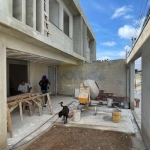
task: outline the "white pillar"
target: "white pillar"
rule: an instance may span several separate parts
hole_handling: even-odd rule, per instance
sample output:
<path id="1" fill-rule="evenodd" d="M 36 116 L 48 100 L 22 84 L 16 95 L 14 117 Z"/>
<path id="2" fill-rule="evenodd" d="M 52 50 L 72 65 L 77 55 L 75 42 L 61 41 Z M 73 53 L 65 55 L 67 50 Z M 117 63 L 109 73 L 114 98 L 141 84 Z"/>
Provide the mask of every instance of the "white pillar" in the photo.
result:
<path id="1" fill-rule="evenodd" d="M 134 85 L 135 71 L 135 62 L 130 62 L 130 106 L 133 111 L 134 109 Z"/>
<path id="2" fill-rule="evenodd" d="M 0 67 L 0 149 L 4 148 L 7 144 L 7 126 L 6 111 L 6 84 L 7 86 L 6 79 L 6 46 L 5 46 L 0 43 L 0 60 L 1 58 Z"/>

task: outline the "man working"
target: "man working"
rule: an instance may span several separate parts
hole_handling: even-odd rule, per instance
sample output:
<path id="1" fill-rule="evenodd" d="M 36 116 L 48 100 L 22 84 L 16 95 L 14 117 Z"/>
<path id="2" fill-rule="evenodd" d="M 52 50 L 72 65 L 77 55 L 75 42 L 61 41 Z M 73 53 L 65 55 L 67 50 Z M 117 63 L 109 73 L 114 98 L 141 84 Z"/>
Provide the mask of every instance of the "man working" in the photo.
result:
<path id="1" fill-rule="evenodd" d="M 48 85 L 50 85 L 51 84 L 49 80 L 46 76 L 45 74 L 42 78 L 42 80 L 40 80 L 39 85 L 40 85 L 42 94 L 44 94 L 48 92 L 47 89 L 48 91 Z M 44 108 L 45 106 L 46 108 L 47 99 L 46 97 L 45 102 Z"/>
<path id="2" fill-rule="evenodd" d="M 22 80 L 20 85 L 18 87 L 18 91 L 20 94 L 29 93 L 30 93 L 30 92 L 32 88 L 29 83 L 26 83 L 25 80 Z"/>

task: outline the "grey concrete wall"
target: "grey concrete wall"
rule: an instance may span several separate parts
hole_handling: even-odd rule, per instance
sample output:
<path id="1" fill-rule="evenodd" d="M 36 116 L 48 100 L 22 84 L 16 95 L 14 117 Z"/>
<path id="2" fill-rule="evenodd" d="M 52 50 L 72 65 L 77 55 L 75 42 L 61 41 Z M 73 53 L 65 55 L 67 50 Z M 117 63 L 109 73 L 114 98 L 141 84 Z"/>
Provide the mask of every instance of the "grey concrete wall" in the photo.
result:
<path id="1" fill-rule="evenodd" d="M 4 148 L 6 146 L 7 142 L 7 126 L 6 111 L 6 87 L 7 83 L 6 76 L 6 46 L 4 45 L 0 42 L 0 61 L 1 59 L 0 66 L 0 149 Z"/>
<path id="2" fill-rule="evenodd" d="M 0 11 L 1 11 L 8 15 L 12 15 L 12 0 L 0 0 Z"/>
<path id="3" fill-rule="evenodd" d="M 44 8 L 41 7 L 44 5 L 44 2 L 40 0 L 36 0 L 36 30 L 42 33 L 44 33 L 44 19 L 43 21 L 44 15 Z"/>
<path id="4" fill-rule="evenodd" d="M 142 114 L 141 112 L 142 116 L 141 118 L 142 120 L 142 125 L 141 123 L 142 129 L 142 136 L 147 148 L 147 150 L 150 150 L 150 46 L 149 48 L 150 38 L 145 44 L 143 47 L 142 56 L 142 103 L 141 101 L 142 105 Z"/>
<path id="5" fill-rule="evenodd" d="M 88 49 L 87 44 L 87 27 L 84 21 L 83 23 L 83 44 L 84 42 L 83 49 L 83 54 L 84 58 L 88 59 L 87 58 L 87 47 Z"/>
<path id="6" fill-rule="evenodd" d="M 83 80 L 90 79 L 94 80 L 97 82 L 101 89 L 105 90 L 107 92 L 111 92 L 115 94 L 115 95 L 126 96 L 126 61 L 124 60 L 115 60 L 117 61 L 104 62 L 100 62 L 86 63 L 82 65 L 78 66 L 59 66 L 57 70 L 57 90 L 59 94 L 72 95 L 74 95 L 74 90 L 75 88 L 79 88 L 80 83 L 84 82 L 83 81 Z"/>
<path id="7" fill-rule="evenodd" d="M 58 27 L 59 27 L 59 3 L 55 0 L 49 0 L 49 20 L 53 23 Z"/>
<path id="8" fill-rule="evenodd" d="M 30 92 L 35 93 L 42 91 L 40 89 L 39 82 L 42 78 L 43 75 L 46 75 L 48 78 L 48 66 L 44 64 L 42 64 L 35 62 L 37 63 L 33 62 L 30 62 L 29 65 L 29 82 L 32 87 L 32 91 Z"/>
<path id="9" fill-rule="evenodd" d="M 91 40 L 90 43 L 90 59 L 91 61 L 95 61 L 96 59 L 96 41 L 95 40 Z"/>
<path id="10" fill-rule="evenodd" d="M 73 19 L 73 48 L 74 52 L 75 52 L 83 56 L 83 20 L 81 16 L 74 16 Z"/>
<path id="11" fill-rule="evenodd" d="M 33 0 L 26 0 L 26 23 L 28 26 L 33 27 Z"/>
<path id="12" fill-rule="evenodd" d="M 54 25 L 51 23 L 49 23 L 49 27 L 50 33 L 49 39 L 55 44 L 61 46 L 61 48 L 65 49 L 64 50 L 69 52 L 70 50 L 70 52 L 73 51 L 73 40 L 66 35 Z"/>
<path id="13" fill-rule="evenodd" d="M 13 17 L 19 20 L 20 21 L 22 21 L 22 0 L 13 0 Z"/>

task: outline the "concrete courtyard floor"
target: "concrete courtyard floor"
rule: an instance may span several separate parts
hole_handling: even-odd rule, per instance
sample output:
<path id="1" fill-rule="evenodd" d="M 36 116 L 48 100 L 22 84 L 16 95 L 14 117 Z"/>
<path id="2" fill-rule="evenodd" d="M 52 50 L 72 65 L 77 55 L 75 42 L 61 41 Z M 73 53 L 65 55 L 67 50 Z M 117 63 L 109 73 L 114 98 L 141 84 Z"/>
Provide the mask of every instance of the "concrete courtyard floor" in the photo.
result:
<path id="1" fill-rule="evenodd" d="M 133 146 L 133 150 L 146 150 L 139 131 L 137 126 L 134 120 L 131 110 L 127 109 L 129 110 L 122 109 L 121 118 L 121 119 L 120 123 L 113 123 L 111 117 L 112 108 L 107 108 L 107 106 L 99 106 L 97 115 L 94 115 L 94 107 L 91 107 L 91 110 L 84 110 L 81 114 L 81 120 L 78 122 L 73 122 L 73 120 L 72 119 L 68 119 L 68 123 L 64 126 L 73 127 L 79 127 L 97 129 L 103 130 L 118 131 L 129 134 L 131 134 L 132 138 Z M 13 134 L 13 138 L 9 138 L 9 133 L 8 136 L 8 145 L 7 149 L 13 145 L 18 146 L 32 139 L 37 136 L 41 133 L 45 131 L 48 127 L 53 125 L 53 121 L 54 121 L 58 118 L 57 114 L 54 118 L 50 119 L 54 115 L 50 115 L 49 107 L 45 107 L 47 108 L 44 108 L 43 115 L 39 117 L 38 111 L 37 109 L 34 115 L 35 116 L 29 116 L 29 111 L 28 113 L 27 109 L 24 115 L 24 121 L 20 123 L 20 119 L 19 112 L 16 112 L 12 114 Z M 55 97 L 51 97 L 54 114 L 58 112 L 62 109 L 58 103 L 59 102 L 64 102 L 64 105 L 71 104 L 70 107 L 69 105 L 71 111 L 71 109 L 76 109 L 78 104 L 77 100 L 71 97 L 68 97 L 59 96 Z M 58 119 L 56 123 L 60 125 L 65 125 L 63 123 L 62 119 Z M 25 137 L 27 137 L 17 145 L 14 145 L 18 142 Z M 38 129 L 38 130 L 29 136 L 28 135 L 36 129 Z M 18 150 L 22 150 L 25 148 L 23 147 L 19 147 Z M 39 126 L 44 125 L 41 127 Z M 27 146 L 28 144 L 24 145 Z"/>

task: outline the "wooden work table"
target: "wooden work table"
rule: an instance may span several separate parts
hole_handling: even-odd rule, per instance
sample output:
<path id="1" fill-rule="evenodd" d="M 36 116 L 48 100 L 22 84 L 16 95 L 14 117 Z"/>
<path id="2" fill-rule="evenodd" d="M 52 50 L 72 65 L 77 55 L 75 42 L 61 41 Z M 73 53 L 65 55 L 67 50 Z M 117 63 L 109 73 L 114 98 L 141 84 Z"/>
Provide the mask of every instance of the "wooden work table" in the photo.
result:
<path id="1" fill-rule="evenodd" d="M 43 109 L 44 103 L 43 99 L 46 97 L 47 98 L 47 102 L 50 109 L 50 113 L 52 116 L 53 112 L 50 96 L 51 93 L 41 94 L 43 93 L 35 93 L 33 94 L 29 93 L 25 93 L 27 94 L 22 94 L 14 96 L 8 97 L 7 100 L 7 118 L 8 130 L 10 134 L 10 137 L 13 137 L 12 130 L 11 114 L 15 108 L 17 108 L 19 106 L 20 119 L 22 123 L 23 121 L 23 114 L 25 110 L 26 105 L 28 105 L 30 114 L 30 116 L 33 116 L 34 115 L 34 111 L 36 107 L 37 106 L 39 110 L 39 115 L 41 116 L 43 113 Z"/>

